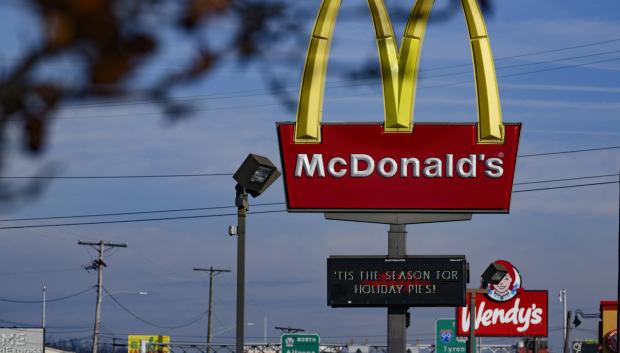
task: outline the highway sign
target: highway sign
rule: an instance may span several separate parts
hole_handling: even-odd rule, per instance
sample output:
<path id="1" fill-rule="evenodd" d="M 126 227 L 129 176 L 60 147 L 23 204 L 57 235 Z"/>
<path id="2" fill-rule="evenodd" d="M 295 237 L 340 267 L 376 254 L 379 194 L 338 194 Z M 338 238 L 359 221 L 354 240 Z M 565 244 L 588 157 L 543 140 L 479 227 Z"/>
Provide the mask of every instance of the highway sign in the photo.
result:
<path id="1" fill-rule="evenodd" d="M 319 353 L 320 350 L 319 347 L 320 338 L 318 334 L 301 334 L 298 333 L 294 334 L 283 334 L 281 337 L 281 353 Z"/>

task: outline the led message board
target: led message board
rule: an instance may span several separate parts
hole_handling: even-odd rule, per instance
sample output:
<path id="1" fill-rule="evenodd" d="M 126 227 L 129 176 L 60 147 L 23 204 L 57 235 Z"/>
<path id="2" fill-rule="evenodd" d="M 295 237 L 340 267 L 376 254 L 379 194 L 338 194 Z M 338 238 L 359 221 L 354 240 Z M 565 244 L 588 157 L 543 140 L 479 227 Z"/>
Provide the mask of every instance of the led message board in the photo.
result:
<path id="1" fill-rule="evenodd" d="M 335 307 L 380 307 L 392 305 L 398 305 L 424 307 L 451 307 L 464 305 L 467 277 L 465 256 L 409 256 L 401 258 L 389 258 L 378 256 L 349 257 L 345 256 L 330 256 L 327 261 L 327 297 L 328 305 Z"/>

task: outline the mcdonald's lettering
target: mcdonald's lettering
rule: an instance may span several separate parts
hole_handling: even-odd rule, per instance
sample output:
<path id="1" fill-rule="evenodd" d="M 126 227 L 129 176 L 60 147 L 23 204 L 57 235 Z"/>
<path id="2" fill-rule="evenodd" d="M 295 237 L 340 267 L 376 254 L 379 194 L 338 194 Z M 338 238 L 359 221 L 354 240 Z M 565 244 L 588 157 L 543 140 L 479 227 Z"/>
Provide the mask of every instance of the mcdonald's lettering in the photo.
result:
<path id="1" fill-rule="evenodd" d="M 484 19 L 476 0 L 461 0 L 469 33 L 472 52 L 478 111 L 478 124 L 439 124 L 413 123 L 416 90 L 420 55 L 427 23 L 434 0 L 417 0 L 411 11 L 401 43 L 398 47 L 389 16 L 383 0 L 367 0 L 375 29 L 383 89 L 384 111 L 383 124 L 355 123 L 321 123 L 325 81 L 331 38 L 342 0 L 322 0 L 311 37 L 302 79 L 296 123 L 277 123 L 288 207 L 290 211 L 384 210 L 412 210 L 462 212 L 508 212 L 521 124 L 503 124 L 493 58 Z"/>
<path id="2" fill-rule="evenodd" d="M 326 170 L 329 177 L 340 178 L 349 175 L 353 177 L 368 177 L 375 172 L 386 179 L 397 176 L 404 178 L 410 177 L 415 178 L 424 177 L 428 178 L 447 177 L 476 178 L 478 161 L 482 162 L 485 168 L 484 174 L 492 178 L 498 178 L 503 175 L 502 158 L 488 158 L 483 154 L 478 155 L 473 154 L 455 161 L 454 154 L 446 154 L 443 158 L 431 157 L 425 159 L 421 163 L 419 158 L 411 157 L 405 157 L 397 159 L 388 157 L 382 158 L 377 163 L 372 156 L 365 154 L 351 154 L 349 158 L 335 157 L 330 159 L 327 163 L 327 168 L 322 154 L 314 154 L 310 157 L 306 154 L 298 154 L 295 170 L 295 177 L 326 177 Z"/>

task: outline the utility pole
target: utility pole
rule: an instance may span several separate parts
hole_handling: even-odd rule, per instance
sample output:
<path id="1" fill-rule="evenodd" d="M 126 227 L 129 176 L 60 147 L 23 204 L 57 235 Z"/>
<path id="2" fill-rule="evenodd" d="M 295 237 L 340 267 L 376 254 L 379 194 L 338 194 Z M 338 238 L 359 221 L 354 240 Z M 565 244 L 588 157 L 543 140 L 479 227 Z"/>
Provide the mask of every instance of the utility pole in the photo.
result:
<path id="1" fill-rule="evenodd" d="M 122 247 L 124 248 L 128 247 L 126 243 L 114 243 L 101 241 L 97 242 L 90 242 L 78 241 L 78 245 L 84 245 L 93 247 L 98 253 L 98 259 L 93 261 L 90 265 L 85 266 L 85 270 L 91 270 L 98 269 L 97 296 L 94 328 L 93 332 L 92 353 L 97 353 L 100 328 L 100 312 L 102 300 L 102 290 L 103 268 L 107 266 L 104 261 L 104 255 L 108 248 Z"/>
<path id="2" fill-rule="evenodd" d="M 45 332 L 47 331 L 45 330 L 46 324 L 46 300 L 47 302 L 46 295 L 46 287 L 47 286 L 43 285 L 42 292 L 43 296 L 42 311 L 42 318 L 43 338 L 43 342 L 45 346 L 46 341 Z"/>
<path id="3" fill-rule="evenodd" d="M 42 292 L 43 296 L 42 309 L 42 328 L 45 329 L 46 325 L 46 287 L 47 286 L 43 285 Z"/>
<path id="4" fill-rule="evenodd" d="M 569 323 L 568 322 L 569 318 L 567 316 L 567 306 L 566 289 L 564 288 L 560 291 L 559 296 L 559 301 L 563 303 L 563 342 L 565 342 L 564 352 L 568 351 L 567 350 L 566 343 L 567 345 L 568 327 Z"/>
<path id="5" fill-rule="evenodd" d="M 563 353 L 569 353 L 570 349 L 569 341 L 570 335 L 570 321 L 571 319 L 572 313 L 573 312 L 569 311 L 567 313 L 567 320 L 565 323 L 565 324 L 567 328 L 566 336 L 564 339 L 564 348 Z"/>
<path id="6" fill-rule="evenodd" d="M 213 304 L 214 282 L 214 277 L 220 273 L 229 272 L 232 270 L 228 269 L 215 269 L 212 267 L 207 268 L 194 268 L 193 271 L 204 272 L 209 272 L 210 279 L 209 280 L 209 293 L 208 312 L 207 335 L 207 353 L 211 352 L 210 351 L 210 347 L 212 339 L 212 308 Z"/>

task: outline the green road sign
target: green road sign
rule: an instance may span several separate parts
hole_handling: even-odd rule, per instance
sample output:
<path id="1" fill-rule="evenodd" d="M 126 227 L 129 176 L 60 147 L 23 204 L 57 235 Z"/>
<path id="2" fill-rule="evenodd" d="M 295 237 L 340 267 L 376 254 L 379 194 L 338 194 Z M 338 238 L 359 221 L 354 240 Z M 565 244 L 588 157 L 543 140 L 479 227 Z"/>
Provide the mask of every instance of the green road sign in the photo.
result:
<path id="1" fill-rule="evenodd" d="M 436 349 L 435 350 L 436 353 L 466 353 L 466 338 L 461 338 L 456 336 L 456 323 L 455 319 L 437 319 L 436 324 L 435 345 Z"/>
<path id="2" fill-rule="evenodd" d="M 281 346 L 282 348 L 281 353 L 320 353 L 319 345 L 320 339 L 318 334 L 283 334 L 281 337 Z"/>

